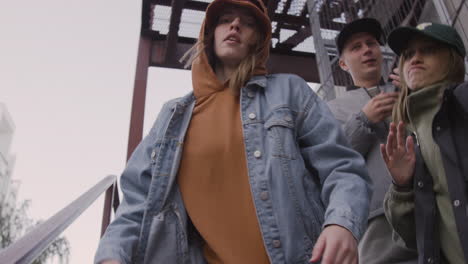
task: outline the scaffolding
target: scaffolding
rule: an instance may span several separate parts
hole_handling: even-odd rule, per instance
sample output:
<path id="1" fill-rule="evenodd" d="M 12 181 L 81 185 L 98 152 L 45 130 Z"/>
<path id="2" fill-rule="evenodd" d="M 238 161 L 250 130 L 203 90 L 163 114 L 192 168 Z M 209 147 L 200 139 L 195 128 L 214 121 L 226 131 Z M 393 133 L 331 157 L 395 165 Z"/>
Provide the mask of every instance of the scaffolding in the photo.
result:
<path id="1" fill-rule="evenodd" d="M 340 30 L 348 23 L 358 18 L 369 17 L 377 19 L 383 27 L 384 35 L 388 35 L 394 29 L 399 26 L 415 26 L 421 22 L 436 22 L 454 25 L 462 36 L 466 46 L 468 42 L 468 5 L 466 0 L 264 0 L 272 23 L 272 36 L 270 57 L 267 63 L 268 73 L 291 73 L 299 75 L 307 81 L 321 84 L 316 92 L 325 100 L 331 100 L 346 86 L 352 84 L 351 77 L 338 66 L 338 56 L 334 39 Z M 141 31 L 134 91 L 128 152 L 128 157 L 142 138 L 145 99 L 148 68 L 153 66 L 182 69 L 184 65 L 178 61 L 186 51 L 196 42 L 207 7 L 213 0 L 143 0 Z M 387 46 L 382 46 L 383 56 L 383 78 L 386 80 L 397 59 Z"/>

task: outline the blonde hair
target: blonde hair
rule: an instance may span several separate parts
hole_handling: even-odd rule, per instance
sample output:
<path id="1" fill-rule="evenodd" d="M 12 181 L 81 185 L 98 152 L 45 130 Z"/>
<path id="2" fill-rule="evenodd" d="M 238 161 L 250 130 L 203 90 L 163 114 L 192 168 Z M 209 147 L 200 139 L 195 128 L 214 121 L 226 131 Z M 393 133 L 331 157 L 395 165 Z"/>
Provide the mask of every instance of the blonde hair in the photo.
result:
<path id="1" fill-rule="evenodd" d="M 251 45 L 247 55 L 240 63 L 236 71 L 228 78 L 228 87 L 234 91 L 238 90 L 245 85 L 248 80 L 250 80 L 254 73 L 259 56 L 261 56 L 261 51 L 263 44 L 263 40 L 259 37 L 257 37 L 256 42 L 252 45 Z M 195 44 L 184 54 L 180 60 L 180 62 L 185 62 L 184 67 L 189 68 L 195 60 L 197 60 L 204 52 L 206 55 L 209 63 L 214 71 L 216 65 L 219 61 L 214 50 L 214 29 L 212 31 L 206 34 L 203 39 L 199 38 Z"/>
<path id="2" fill-rule="evenodd" d="M 397 123 L 402 120 L 405 124 L 409 122 L 407 114 L 407 106 L 408 96 L 410 92 L 407 84 L 403 74 L 403 65 L 405 61 L 404 56 L 400 56 L 398 66 L 401 85 L 401 91 L 399 95 L 398 99 L 394 106 L 393 110 L 392 115 L 393 122 Z M 442 79 L 439 81 L 444 81 L 448 83 L 460 83 L 464 81 L 465 70 L 465 66 L 463 57 L 458 54 L 455 49 L 447 45 L 443 45 L 442 48 L 448 48 L 449 52 L 449 61 L 448 66 L 444 74 Z"/>

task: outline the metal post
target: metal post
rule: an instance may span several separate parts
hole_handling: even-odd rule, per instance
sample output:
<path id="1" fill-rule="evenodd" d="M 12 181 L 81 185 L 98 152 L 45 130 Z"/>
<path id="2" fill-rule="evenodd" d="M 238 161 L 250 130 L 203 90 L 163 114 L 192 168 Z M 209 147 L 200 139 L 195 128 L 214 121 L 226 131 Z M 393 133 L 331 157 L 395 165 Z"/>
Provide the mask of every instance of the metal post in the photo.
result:
<path id="1" fill-rule="evenodd" d="M 310 24 L 316 52 L 316 58 L 318 70 L 320 78 L 321 85 L 318 91 L 319 94 L 321 94 L 323 99 L 327 101 L 331 100 L 335 98 L 335 88 L 332 71 L 332 67 L 330 62 L 329 55 L 325 47 L 325 45 L 321 35 L 321 30 L 318 12 L 317 11 L 316 0 L 308 0 L 307 4 L 309 15 Z"/>
<path id="2" fill-rule="evenodd" d="M 114 198 L 114 193 L 117 191 L 116 186 L 116 182 L 115 182 L 106 190 L 105 197 L 103 213 L 101 229 L 101 237 L 103 236 L 107 228 L 110 223 L 111 217 L 111 208 L 113 204 Z"/>
<path id="3" fill-rule="evenodd" d="M 450 16 L 445 4 L 444 1 L 437 0 L 433 0 L 433 2 L 441 23 L 444 24 L 450 25 L 451 23 Z"/>
<path id="4" fill-rule="evenodd" d="M 151 46 L 152 42 L 150 38 L 142 35 L 141 34 L 139 44 L 136 71 L 132 104 L 131 117 L 127 153 L 127 161 L 142 138 L 143 132 L 144 115 L 146 94 L 148 71 L 151 58 Z"/>

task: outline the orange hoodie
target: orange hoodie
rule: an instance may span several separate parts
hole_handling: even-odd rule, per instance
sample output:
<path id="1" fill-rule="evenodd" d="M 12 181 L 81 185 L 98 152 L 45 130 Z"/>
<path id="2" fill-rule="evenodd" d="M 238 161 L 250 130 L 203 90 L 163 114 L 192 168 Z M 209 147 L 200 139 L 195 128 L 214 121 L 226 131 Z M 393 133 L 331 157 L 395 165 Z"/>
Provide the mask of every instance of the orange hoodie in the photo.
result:
<path id="1" fill-rule="evenodd" d="M 204 254 L 208 263 L 248 263 L 263 264 L 270 263 L 263 242 L 250 189 L 242 129 L 239 95 L 227 89 L 227 83 L 220 82 L 208 62 L 207 55 L 203 53 L 192 65 L 192 74 L 193 86 L 196 102 L 192 117 L 185 139 L 183 153 L 178 175 L 178 182 L 186 209 L 194 225 L 205 241 Z M 218 10 L 225 3 L 241 3 L 249 8 L 253 8 L 249 1 L 229 0 L 216 0 L 207 8 L 207 17 L 200 33 L 200 39 L 205 36 L 204 31 L 214 29 L 211 14 L 219 14 Z M 266 74 L 265 65 L 268 54 L 271 28 L 267 25 L 269 31 L 256 68 L 254 74 Z M 266 16 L 266 10 L 262 2 L 263 16 Z"/>

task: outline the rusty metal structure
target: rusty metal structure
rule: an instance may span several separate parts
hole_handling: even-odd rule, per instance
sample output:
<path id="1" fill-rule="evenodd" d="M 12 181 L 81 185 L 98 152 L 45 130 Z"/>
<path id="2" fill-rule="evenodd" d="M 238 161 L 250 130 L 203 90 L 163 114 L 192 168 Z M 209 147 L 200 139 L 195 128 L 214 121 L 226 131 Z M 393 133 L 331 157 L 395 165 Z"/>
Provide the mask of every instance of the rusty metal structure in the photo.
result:
<path id="1" fill-rule="evenodd" d="M 307 81 L 321 84 L 318 92 L 320 96 L 327 100 L 335 98 L 335 86 L 343 86 L 350 84 L 351 78 L 337 66 L 338 59 L 334 39 L 345 24 L 357 18 L 364 17 L 374 17 L 380 21 L 386 34 L 399 25 L 416 25 L 424 10 L 430 0 L 264 0 L 272 23 L 272 37 L 270 57 L 267 66 L 270 73 L 293 73 L 299 75 Z M 155 66 L 182 69 L 184 65 L 178 61 L 182 56 L 196 41 L 204 16 L 206 8 L 213 0 L 143 0 L 142 10 L 141 31 L 139 45 L 128 149 L 128 157 L 141 139 L 143 128 L 144 107 L 148 67 Z M 384 73 L 388 74 L 391 66 L 394 62 L 393 54 L 384 49 L 384 56 L 385 62 Z"/>

